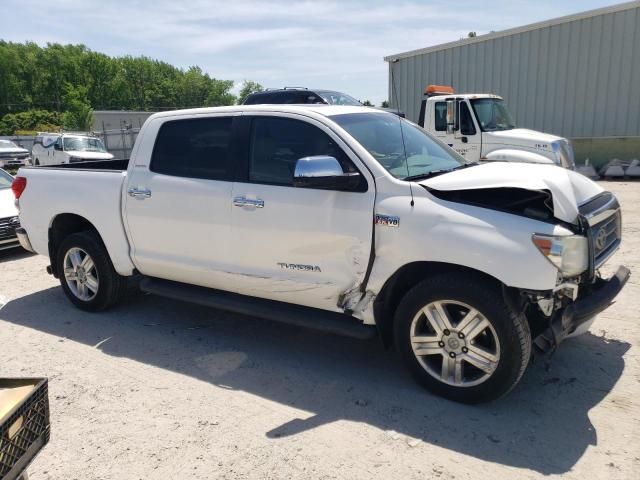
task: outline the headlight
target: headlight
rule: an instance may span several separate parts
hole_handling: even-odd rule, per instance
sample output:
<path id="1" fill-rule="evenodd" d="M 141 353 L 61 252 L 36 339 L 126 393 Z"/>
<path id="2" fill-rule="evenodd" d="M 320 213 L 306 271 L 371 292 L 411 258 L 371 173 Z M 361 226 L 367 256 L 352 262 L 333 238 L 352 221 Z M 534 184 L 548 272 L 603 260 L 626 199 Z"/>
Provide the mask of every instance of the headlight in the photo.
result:
<path id="1" fill-rule="evenodd" d="M 587 237 L 575 235 L 565 236 L 554 236 L 535 234 L 532 237 L 533 242 L 543 255 L 567 277 L 575 276 L 585 271 L 588 267 L 588 246 Z"/>
<path id="2" fill-rule="evenodd" d="M 69 159 L 69 163 L 72 163 L 79 162 L 83 161 L 83 159 L 79 157 L 77 157 L 71 156 Z"/>

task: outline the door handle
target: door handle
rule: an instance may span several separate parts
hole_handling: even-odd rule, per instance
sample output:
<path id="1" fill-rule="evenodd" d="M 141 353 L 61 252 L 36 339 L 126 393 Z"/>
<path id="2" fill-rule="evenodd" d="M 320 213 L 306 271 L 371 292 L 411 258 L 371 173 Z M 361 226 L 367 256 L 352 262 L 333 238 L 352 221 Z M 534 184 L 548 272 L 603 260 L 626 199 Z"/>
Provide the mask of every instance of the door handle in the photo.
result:
<path id="1" fill-rule="evenodd" d="M 141 189 L 131 188 L 129 189 L 128 190 L 128 195 L 132 197 L 137 199 L 141 199 L 150 198 L 151 196 L 151 191 L 147 189 Z"/>
<path id="2" fill-rule="evenodd" d="M 264 201 L 260 199 L 248 199 L 243 196 L 234 197 L 233 202 L 234 206 L 241 207 L 247 206 L 251 206 L 257 208 L 264 208 Z"/>

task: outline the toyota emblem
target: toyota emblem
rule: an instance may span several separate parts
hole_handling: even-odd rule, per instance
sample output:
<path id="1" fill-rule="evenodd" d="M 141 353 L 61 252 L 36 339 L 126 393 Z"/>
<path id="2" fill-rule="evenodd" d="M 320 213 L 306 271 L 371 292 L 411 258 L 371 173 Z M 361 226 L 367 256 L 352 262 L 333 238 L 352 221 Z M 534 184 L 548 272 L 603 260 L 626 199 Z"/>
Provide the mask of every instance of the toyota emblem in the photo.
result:
<path id="1" fill-rule="evenodd" d="M 607 233 L 604 227 L 600 228 L 595 238 L 595 247 L 599 250 L 605 249 L 607 237 Z"/>

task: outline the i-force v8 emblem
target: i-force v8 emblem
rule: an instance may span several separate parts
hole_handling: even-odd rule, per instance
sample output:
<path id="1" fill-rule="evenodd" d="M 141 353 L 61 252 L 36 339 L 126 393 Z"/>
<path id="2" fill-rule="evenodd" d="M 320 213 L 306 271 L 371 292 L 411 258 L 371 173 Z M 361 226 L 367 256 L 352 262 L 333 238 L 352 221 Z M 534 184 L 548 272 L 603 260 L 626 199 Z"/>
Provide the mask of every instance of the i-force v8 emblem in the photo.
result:
<path id="1" fill-rule="evenodd" d="M 400 219 L 398 216 L 391 216 L 376 214 L 375 217 L 374 223 L 377 225 L 385 226 L 389 227 L 398 228 Z"/>

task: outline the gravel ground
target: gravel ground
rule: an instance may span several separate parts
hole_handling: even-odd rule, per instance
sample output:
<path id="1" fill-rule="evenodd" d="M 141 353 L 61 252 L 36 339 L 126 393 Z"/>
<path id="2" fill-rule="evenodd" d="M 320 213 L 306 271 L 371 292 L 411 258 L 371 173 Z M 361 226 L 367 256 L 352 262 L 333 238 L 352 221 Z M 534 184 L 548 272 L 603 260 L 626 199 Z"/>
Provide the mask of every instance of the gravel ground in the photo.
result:
<path id="1" fill-rule="evenodd" d="M 373 478 L 506 479 L 557 476 L 579 479 L 640 479 L 640 322 L 640 183 L 606 183 L 602 185 L 618 194 L 624 210 L 624 243 L 606 270 L 623 263 L 635 272 L 616 304 L 604 312 L 588 334 L 566 341 L 555 355 L 548 371 L 540 359 L 530 366 L 521 384 L 506 398 L 488 405 L 464 406 L 432 396 L 415 385 L 392 352 L 387 352 L 376 342 L 359 342 L 135 293 L 116 309 L 103 314 L 86 314 L 70 306 L 55 279 L 45 274 L 46 258 L 18 252 L 0 253 L 0 376 L 49 376 L 52 430 L 51 441 L 30 468 L 31 479 L 198 479 L 225 478 L 368 479 Z"/>

